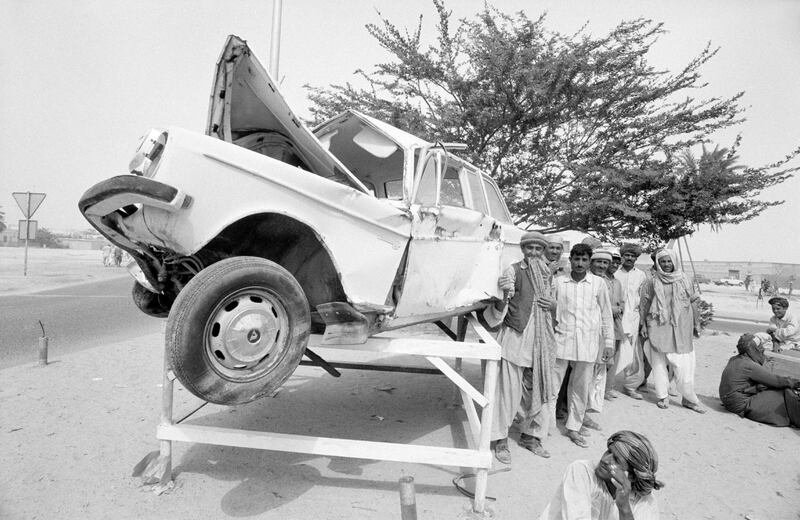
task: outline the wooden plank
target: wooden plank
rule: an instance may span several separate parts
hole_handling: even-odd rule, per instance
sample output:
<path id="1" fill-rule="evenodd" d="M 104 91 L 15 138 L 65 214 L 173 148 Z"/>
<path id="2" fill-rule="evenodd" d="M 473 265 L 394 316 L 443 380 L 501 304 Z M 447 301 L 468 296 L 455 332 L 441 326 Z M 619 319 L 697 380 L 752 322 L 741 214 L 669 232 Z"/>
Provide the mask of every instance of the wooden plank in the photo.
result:
<path id="1" fill-rule="evenodd" d="M 462 390 L 460 390 L 464 409 L 466 413 L 471 435 L 471 446 L 474 450 L 478 448 L 480 441 L 480 429 L 481 427 L 479 418 L 474 404 L 470 396 Z"/>
<path id="2" fill-rule="evenodd" d="M 486 406 L 487 402 L 486 398 L 466 380 L 445 362 L 441 358 L 429 356 L 425 357 L 430 362 L 446 376 L 457 386 L 463 391 L 467 393 L 479 406 L 484 407 Z"/>
<path id="3" fill-rule="evenodd" d="M 458 357 L 470 359 L 487 359 L 500 360 L 500 346 L 492 340 L 492 344 L 484 343 L 457 342 L 449 340 L 438 340 L 426 338 L 392 337 L 371 337 L 364 344 L 350 345 L 335 345 L 321 344 L 321 335 L 311 335 L 308 347 L 317 348 L 371 352 L 387 354 L 447 357 Z"/>
<path id="4" fill-rule="evenodd" d="M 451 466 L 460 466 L 478 468 L 491 468 L 491 454 L 488 450 L 482 453 L 475 450 L 406 444 L 307 436 L 277 433 L 242 430 L 208 426 L 186 425 L 161 425 L 157 428 L 157 439 L 198 443 L 327 456 Z"/>
<path id="5" fill-rule="evenodd" d="M 472 313 L 466 317 L 468 321 L 480 338 L 484 341 L 486 345 L 496 346 L 497 349 L 500 350 L 500 345 L 496 341 L 494 337 L 482 326 L 474 313 Z"/>

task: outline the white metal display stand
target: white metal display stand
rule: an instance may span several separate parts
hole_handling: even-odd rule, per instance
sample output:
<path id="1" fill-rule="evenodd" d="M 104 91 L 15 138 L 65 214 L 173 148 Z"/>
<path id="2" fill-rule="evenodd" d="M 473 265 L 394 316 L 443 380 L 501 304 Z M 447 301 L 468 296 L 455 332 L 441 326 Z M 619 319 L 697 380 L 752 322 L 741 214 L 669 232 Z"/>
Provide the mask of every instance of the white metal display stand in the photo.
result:
<path id="1" fill-rule="evenodd" d="M 458 336 L 447 334 L 456 341 L 397 336 L 369 338 L 365 344 L 351 345 L 320 345 L 321 336 L 313 334 L 308 347 L 398 355 L 422 356 L 455 384 L 460 391 L 471 434 L 468 438 L 470 449 L 368 441 L 255 431 L 188 424 L 181 424 L 173 419 L 173 384 L 175 376 L 165 363 L 160 426 L 156 429 L 161 448 L 158 458 L 151 460 L 144 472 L 146 480 L 166 486 L 172 480 L 172 441 L 230 446 L 317 455 L 476 468 L 476 477 L 473 509 L 477 512 L 484 512 L 489 471 L 492 460 L 490 445 L 492 410 L 500 356 L 500 346 L 471 313 L 460 328 Z M 483 392 L 477 389 L 459 374 L 462 358 L 485 361 Z M 479 342 L 464 342 L 467 322 L 480 338 Z M 456 370 L 447 363 L 442 358 L 456 358 Z M 482 408 L 480 419 L 475 405 Z"/>

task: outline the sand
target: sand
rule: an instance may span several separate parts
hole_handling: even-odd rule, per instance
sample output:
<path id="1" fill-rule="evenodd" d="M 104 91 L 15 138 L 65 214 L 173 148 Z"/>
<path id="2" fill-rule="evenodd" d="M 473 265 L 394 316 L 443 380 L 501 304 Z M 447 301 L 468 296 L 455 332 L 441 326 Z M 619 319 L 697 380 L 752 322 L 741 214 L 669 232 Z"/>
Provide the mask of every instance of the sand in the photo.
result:
<path id="1" fill-rule="evenodd" d="M 414 477 L 419 519 L 475 518 L 468 499 L 457 493 L 450 481 L 462 471 L 457 468 L 326 457 L 180 443 L 174 443 L 175 488 L 159 496 L 130 474 L 135 465 L 148 453 L 159 448 L 155 433 L 159 413 L 163 340 L 159 333 L 56 358 L 45 368 L 29 364 L 0 371 L 0 519 L 209 519 L 232 518 L 265 519 L 400 519 L 398 479 L 406 474 Z M 667 486 L 657 494 L 663 519 L 800 520 L 800 430 L 759 425 L 722 410 L 716 392 L 721 371 L 733 351 L 736 337 L 706 334 L 697 342 L 697 392 L 708 411 L 704 416 L 680 407 L 676 397 L 668 410 L 658 410 L 650 393 L 643 402 L 624 397 L 608 403 L 599 419 L 605 433 L 590 436 L 590 449 L 579 449 L 555 429 L 544 444 L 553 456 L 545 461 L 511 443 L 512 467 L 495 467 L 489 481 L 489 495 L 494 497 L 484 518 L 535 519 L 555 490 L 566 465 L 577 459 L 600 459 L 607 434 L 625 428 L 648 434 L 660 455 L 659 477 Z M 238 407 L 206 406 L 191 419 L 195 423 L 256 430 L 398 442 L 465 447 L 465 415 L 455 403 L 452 385 L 442 376 L 347 371 L 337 380 L 317 368 L 301 367 L 275 397 Z M 747 311 L 747 296 L 724 288 L 707 292 L 719 309 Z M 75 272 L 52 278 L 74 283 L 97 278 L 115 269 L 102 267 L 98 251 L 94 257 L 64 253 L 68 259 L 98 263 L 91 275 Z M 200 402 L 176 384 L 175 416 L 191 411 Z M 43 280 L 22 287 L 4 282 L 0 287 L 4 291 L 48 287 Z M 481 376 L 478 365 L 465 363 L 466 377 L 476 383 Z"/>

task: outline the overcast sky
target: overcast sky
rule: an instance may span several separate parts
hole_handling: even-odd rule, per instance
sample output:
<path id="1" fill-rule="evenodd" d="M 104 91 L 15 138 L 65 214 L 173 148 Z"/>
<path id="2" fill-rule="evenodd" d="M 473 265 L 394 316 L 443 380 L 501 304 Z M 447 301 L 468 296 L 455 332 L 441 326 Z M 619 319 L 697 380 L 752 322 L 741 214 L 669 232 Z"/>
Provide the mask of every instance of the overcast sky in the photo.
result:
<path id="1" fill-rule="evenodd" d="M 109 176 L 124 173 L 140 135 L 150 127 L 173 125 L 204 132 L 214 66 L 228 33 L 245 38 L 263 63 L 268 65 L 272 0 L 189 0 L 87 1 L 0 0 L 0 208 L 13 226 L 22 216 L 11 195 L 14 191 L 42 191 L 48 195 L 35 217 L 43 227 L 57 230 L 84 229 L 89 227 L 77 210 L 77 200 L 88 187 Z M 663 36 L 649 59 L 654 65 L 677 70 L 709 42 L 722 50 L 702 71 L 709 86 L 698 94 L 703 97 L 730 96 L 744 89 L 747 122 L 734 131 L 717 136 L 721 145 L 730 146 L 737 131 L 742 133 L 741 163 L 756 166 L 775 161 L 800 144 L 800 2 L 792 0 L 724 0 L 536 1 L 497 0 L 492 4 L 506 12 L 523 10 L 533 19 L 546 10 L 551 28 L 573 32 L 587 21 L 592 32 L 605 32 L 623 19 L 642 17 L 664 22 L 669 34 Z M 367 69 L 388 57 L 364 29 L 364 24 L 380 22 L 378 11 L 401 27 L 414 28 L 421 13 L 429 36 L 433 34 L 436 13 L 430 0 L 288 0 L 284 2 L 280 68 L 284 96 L 300 115 L 307 115 L 308 100 L 302 84 L 322 86 L 352 80 L 356 68 Z M 718 233 L 702 229 L 689 240 L 693 259 L 800 262 L 800 177 L 764 193 L 764 197 L 785 199 L 787 203 L 746 224 L 725 227 Z M 447 4 L 457 17 L 471 17 L 483 7 L 483 0 L 452 0 Z"/>

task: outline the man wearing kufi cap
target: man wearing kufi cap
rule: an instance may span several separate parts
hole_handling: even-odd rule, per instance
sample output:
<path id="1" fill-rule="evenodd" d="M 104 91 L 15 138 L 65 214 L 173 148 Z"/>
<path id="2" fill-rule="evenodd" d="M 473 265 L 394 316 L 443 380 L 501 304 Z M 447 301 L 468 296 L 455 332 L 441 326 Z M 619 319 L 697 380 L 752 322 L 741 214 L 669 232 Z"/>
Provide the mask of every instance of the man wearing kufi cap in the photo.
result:
<path id="1" fill-rule="evenodd" d="M 626 395 L 638 400 L 644 399 L 638 389 L 645 382 L 645 360 L 642 344 L 639 338 L 640 315 L 639 311 L 640 295 L 640 290 L 647 278 L 646 274 L 634 266 L 642 251 L 641 245 L 631 243 L 624 243 L 619 247 L 622 258 L 621 268 L 614 275 L 622 287 L 624 305 L 621 322 L 622 334 L 617 360 L 613 373 L 609 375 L 608 393 L 610 397 L 614 395 L 614 386 L 617 375 L 622 371 L 623 377 L 623 390 Z"/>
<path id="2" fill-rule="evenodd" d="M 559 235 L 554 234 L 550 235 L 545 235 L 548 243 L 545 252 L 545 259 L 553 275 L 556 276 L 567 273 L 567 266 L 561 259 L 564 247 L 564 239 Z"/>
<path id="3" fill-rule="evenodd" d="M 610 273 L 614 252 L 609 249 L 598 249 L 593 252 L 591 264 L 591 272 L 605 281 L 608 287 L 608 291 L 614 325 L 613 335 L 614 339 L 614 349 L 609 351 L 599 353 L 593 376 L 593 383 L 589 401 L 589 409 L 598 413 L 602 411 L 604 399 L 611 399 L 617 396 L 608 392 L 607 383 L 614 373 L 607 377 L 607 372 L 613 368 L 615 364 L 617 347 L 622 335 L 621 324 L 621 318 L 624 306 L 624 301 L 621 284 Z M 590 418 L 583 422 L 588 427 L 593 427 L 593 422 Z"/>
<path id="4" fill-rule="evenodd" d="M 555 345 L 552 318 L 554 303 L 552 296 L 552 276 L 543 256 L 547 243 L 544 235 L 536 231 L 523 234 L 520 243 L 524 259 L 508 267 L 500 278 L 499 286 L 504 292 L 504 300 L 486 309 L 484 316 L 490 327 L 503 323 L 496 339 L 501 347 L 501 358 L 495 400 L 492 407 L 493 415 L 491 438 L 493 451 L 498 461 L 508 464 L 512 461 L 508 444 L 508 433 L 515 417 L 519 413 L 520 445 L 545 459 L 551 455 L 542 447 L 542 439 L 547 437 L 551 412 L 548 403 L 555 398 L 557 388 L 554 375 Z"/>
<path id="5" fill-rule="evenodd" d="M 787 312 L 789 305 L 789 300 L 783 297 L 777 296 L 770 299 L 768 302 L 771 306 L 773 315 L 770 319 L 770 325 L 767 329 L 767 333 L 772 337 L 773 343 L 778 351 L 783 347 L 797 347 L 800 343 L 800 322 L 794 314 Z"/>

